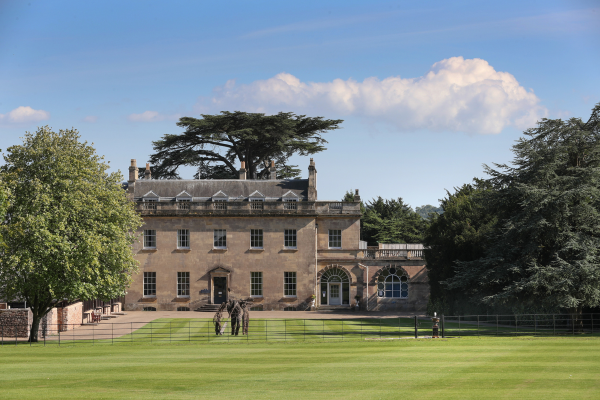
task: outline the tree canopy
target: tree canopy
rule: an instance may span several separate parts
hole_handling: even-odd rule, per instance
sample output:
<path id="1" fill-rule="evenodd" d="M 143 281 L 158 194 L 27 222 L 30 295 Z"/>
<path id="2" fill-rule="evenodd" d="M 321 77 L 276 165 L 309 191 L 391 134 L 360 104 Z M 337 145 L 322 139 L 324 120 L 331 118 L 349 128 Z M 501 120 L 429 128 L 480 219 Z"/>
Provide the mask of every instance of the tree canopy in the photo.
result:
<path id="1" fill-rule="evenodd" d="M 415 212 L 425 219 L 430 219 L 432 213 L 438 214 L 442 214 L 444 212 L 442 207 L 435 207 L 431 205 L 427 204 L 420 207 L 417 206 L 415 209 Z"/>
<path id="2" fill-rule="evenodd" d="M 123 295 L 131 280 L 131 274 L 138 268 L 131 252 L 136 230 L 141 224 L 141 220 L 120 184 L 122 177 L 119 173 L 107 173 L 108 166 L 89 144 L 79 142 L 79 133 L 75 130 L 62 130 L 57 134 L 48 127 L 41 127 L 34 134 L 26 133 L 22 145 L 11 146 L 4 157 L 5 163 L 0 169 L 0 174 L 9 191 L 8 217 L 0 224 L 0 233 L 6 244 L 0 251 L 0 297 L 26 300 L 32 311 L 33 319 L 30 340 L 36 342 L 40 319 L 58 302 L 63 300 L 110 299 Z"/>
<path id="3" fill-rule="evenodd" d="M 379 243 L 420 243 L 427 222 L 408 205 L 403 202 L 402 198 L 388 200 L 378 197 L 377 199 L 373 199 L 364 206 L 365 209 L 361 223 L 362 235 L 362 240 L 367 241 L 369 245 L 376 245 Z"/>
<path id="4" fill-rule="evenodd" d="M 582 307 L 595 307 L 600 305 L 600 103 L 586 124 L 576 117 L 567 121 L 543 119 L 513 146 L 514 159 L 513 166 L 494 164 L 495 168 L 485 167 L 493 190 L 485 207 L 497 214 L 498 222 L 491 233 L 484 254 L 476 260 L 457 263 L 456 275 L 448 280 L 449 289 L 461 290 L 472 299 L 483 304 L 502 305 L 531 310 L 567 309 L 573 312 L 581 312 Z"/>
<path id="5" fill-rule="evenodd" d="M 427 228 L 424 236 L 425 254 L 430 285 L 430 298 L 428 308 L 428 313 L 452 313 L 477 312 L 482 310 L 474 310 L 478 305 L 469 303 L 462 290 L 451 290 L 441 283 L 455 276 L 455 261 L 472 261 L 484 255 L 484 251 L 487 245 L 487 237 L 496 220 L 495 214 L 490 212 L 485 206 L 485 197 L 489 192 L 491 184 L 482 180 L 476 180 L 471 184 L 467 184 L 455 189 L 454 193 L 447 192 L 447 197 L 441 200 L 442 213 L 430 215 L 432 221 Z"/>
<path id="6" fill-rule="evenodd" d="M 168 134 L 153 143 L 155 153 L 150 156 L 153 178 L 162 179 L 180 179 L 178 169 L 183 166 L 192 166 L 197 168 L 195 179 L 216 179 L 237 178 L 240 162 L 244 160 L 248 176 L 258 179 L 265 179 L 269 177 L 269 161 L 275 161 L 278 178 L 293 178 L 300 175 L 300 170 L 294 165 L 288 165 L 288 160 L 293 154 L 308 155 L 325 150 L 324 144 L 328 142 L 320 136 L 327 131 L 338 129 L 343 120 L 329 120 L 322 117 L 309 117 L 288 112 L 281 112 L 275 115 L 266 115 L 261 113 L 231 112 L 223 111 L 217 115 L 202 114 L 202 118 L 182 117 L 176 125 L 186 129 L 182 134 Z"/>

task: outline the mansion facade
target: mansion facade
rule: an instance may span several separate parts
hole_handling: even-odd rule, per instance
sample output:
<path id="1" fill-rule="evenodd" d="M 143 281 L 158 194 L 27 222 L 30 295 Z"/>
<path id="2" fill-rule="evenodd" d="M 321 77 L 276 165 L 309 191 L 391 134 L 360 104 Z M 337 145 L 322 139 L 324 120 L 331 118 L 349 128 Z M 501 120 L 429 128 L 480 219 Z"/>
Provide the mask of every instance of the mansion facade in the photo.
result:
<path id="1" fill-rule="evenodd" d="M 314 161 L 310 160 L 308 179 L 276 180 L 275 165 L 271 165 L 271 180 L 247 180 L 243 162 L 239 172 L 239 179 L 213 180 L 153 180 L 147 167 L 144 179 L 138 179 L 137 161 L 133 160 L 129 169 L 128 193 L 145 222 L 139 232 L 141 240 L 134 245 L 134 252 L 140 264 L 139 272 L 134 277 L 123 304 L 125 310 L 191 310 L 206 309 L 231 299 L 251 299 L 253 310 L 308 310 L 314 294 L 316 307 L 339 308 L 350 307 L 358 301 L 361 310 L 425 311 L 430 290 L 421 245 L 381 245 L 382 249 L 368 247 L 360 239 L 360 198 L 357 191 L 354 202 L 317 201 L 317 173 Z"/>

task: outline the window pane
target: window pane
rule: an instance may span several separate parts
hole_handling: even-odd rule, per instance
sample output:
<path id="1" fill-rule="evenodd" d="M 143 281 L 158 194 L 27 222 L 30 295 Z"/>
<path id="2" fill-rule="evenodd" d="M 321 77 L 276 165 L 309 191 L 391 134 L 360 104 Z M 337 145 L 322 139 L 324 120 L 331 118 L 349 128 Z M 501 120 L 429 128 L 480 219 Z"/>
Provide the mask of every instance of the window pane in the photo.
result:
<path id="1" fill-rule="evenodd" d="M 294 229 L 286 229 L 284 232 L 284 247 L 289 248 L 295 248 L 297 247 L 296 234 L 296 230 Z"/>
<path id="2" fill-rule="evenodd" d="M 225 248 L 227 247 L 226 238 L 226 230 L 224 229 L 215 229 L 214 232 L 214 247 L 217 248 Z"/>
<path id="3" fill-rule="evenodd" d="M 144 248 L 155 248 L 156 246 L 156 231 L 154 230 L 144 230 Z"/>
<path id="4" fill-rule="evenodd" d="M 187 229 L 178 229 L 178 242 L 177 244 L 178 248 L 189 248 L 190 246 L 189 234 L 189 230 Z"/>
<path id="5" fill-rule="evenodd" d="M 284 296 L 296 296 L 296 272 L 284 272 Z"/>
<path id="6" fill-rule="evenodd" d="M 262 296 L 262 272 L 251 272 L 251 296 Z"/>
<path id="7" fill-rule="evenodd" d="M 156 294 L 156 272 L 144 272 L 143 279 L 143 295 L 146 296 L 155 296 Z"/>
<path id="8" fill-rule="evenodd" d="M 263 230 L 261 229 L 251 229 L 251 248 L 263 248 Z"/>
<path id="9" fill-rule="evenodd" d="M 342 247 L 341 240 L 341 230 L 329 230 L 329 247 L 332 248 L 340 248 Z"/>
<path id="10" fill-rule="evenodd" d="M 177 295 L 180 296 L 189 296 L 189 291 L 190 281 L 189 272 L 178 272 L 177 275 L 177 291 L 178 289 Z"/>

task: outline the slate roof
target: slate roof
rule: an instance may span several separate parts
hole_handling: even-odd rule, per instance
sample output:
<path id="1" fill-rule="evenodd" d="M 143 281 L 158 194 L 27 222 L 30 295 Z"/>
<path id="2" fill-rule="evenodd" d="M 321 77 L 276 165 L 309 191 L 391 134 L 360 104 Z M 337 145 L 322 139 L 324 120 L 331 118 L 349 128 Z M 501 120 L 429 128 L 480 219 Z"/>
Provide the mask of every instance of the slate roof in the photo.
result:
<path id="1" fill-rule="evenodd" d="M 159 196 L 161 200 L 171 200 L 184 191 L 188 193 L 193 197 L 193 201 L 204 201 L 209 200 L 220 191 L 228 196 L 230 200 L 236 199 L 240 200 L 248 198 L 253 192 L 258 191 L 265 196 L 265 200 L 281 200 L 282 196 L 289 192 L 296 194 L 300 200 L 307 200 L 308 196 L 308 179 L 278 180 L 151 180 L 146 180 L 142 179 L 135 182 L 134 187 L 134 198 L 137 200 L 141 199 L 146 193 L 152 192 Z M 285 197 L 290 197 L 289 194 Z"/>

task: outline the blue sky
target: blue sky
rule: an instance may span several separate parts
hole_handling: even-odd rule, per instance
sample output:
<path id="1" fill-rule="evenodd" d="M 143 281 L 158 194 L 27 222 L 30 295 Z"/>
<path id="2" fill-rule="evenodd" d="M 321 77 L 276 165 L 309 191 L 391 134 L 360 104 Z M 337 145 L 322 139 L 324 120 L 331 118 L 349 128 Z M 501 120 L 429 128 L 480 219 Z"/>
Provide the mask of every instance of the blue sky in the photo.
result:
<path id="1" fill-rule="evenodd" d="M 589 117 L 591 108 L 600 101 L 600 5 L 598 1 L 446 1 L 406 2 L 322 1 L 287 2 L 115 1 L 90 2 L 32 1 L 0 1 L 0 149 L 19 143 L 24 132 L 46 124 L 56 130 L 74 127 L 117 169 L 126 172 L 131 157 L 143 164 L 152 152 L 152 142 L 165 134 L 181 132 L 175 123 L 179 117 L 236 110 L 272 113 L 280 111 L 344 119 L 343 129 L 326 134 L 328 150 L 314 156 L 319 173 L 319 199 L 340 199 L 346 190 L 359 188 L 364 199 L 401 197 L 412 206 L 435 204 L 452 188 L 484 176 L 482 164 L 510 162 L 512 143 L 539 118 Z M 307 175 L 308 158 L 293 158 Z M 183 176 L 191 179 L 192 171 L 184 171 Z"/>

